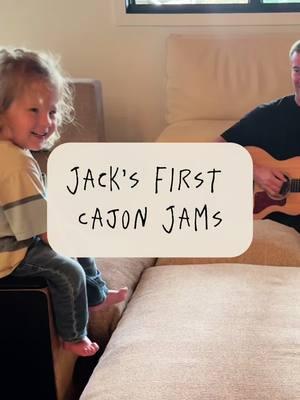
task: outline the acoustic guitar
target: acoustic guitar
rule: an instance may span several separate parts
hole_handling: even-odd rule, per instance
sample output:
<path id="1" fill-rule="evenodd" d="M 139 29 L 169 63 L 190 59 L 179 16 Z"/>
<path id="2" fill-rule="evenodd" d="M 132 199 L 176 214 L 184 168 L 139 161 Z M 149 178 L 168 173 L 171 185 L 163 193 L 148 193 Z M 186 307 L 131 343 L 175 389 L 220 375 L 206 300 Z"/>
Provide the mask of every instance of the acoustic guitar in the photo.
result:
<path id="1" fill-rule="evenodd" d="M 261 189 L 258 185 L 254 183 L 254 207 L 253 209 L 254 219 L 261 219 L 273 212 L 280 212 L 285 214 L 294 215 L 300 214 L 300 156 L 295 157 L 281 161 L 274 158 L 263 149 L 253 146 L 247 146 L 246 148 L 249 152 L 253 160 L 253 163 L 281 171 L 287 179 L 283 184 L 278 195 L 273 196 Z"/>

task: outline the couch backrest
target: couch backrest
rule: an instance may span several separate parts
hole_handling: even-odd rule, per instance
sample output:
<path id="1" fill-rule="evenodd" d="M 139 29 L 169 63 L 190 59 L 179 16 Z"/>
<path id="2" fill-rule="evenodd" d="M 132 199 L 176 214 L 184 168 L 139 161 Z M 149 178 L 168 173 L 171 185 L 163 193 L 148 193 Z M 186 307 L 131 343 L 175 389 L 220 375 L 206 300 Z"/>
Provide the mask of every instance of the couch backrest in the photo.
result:
<path id="1" fill-rule="evenodd" d="M 167 114 L 166 119 L 169 124 L 184 120 L 203 119 L 238 120 L 247 112 L 257 105 L 288 94 L 292 92 L 288 52 L 293 42 L 300 38 L 294 33 L 279 34 L 275 33 L 243 34 L 217 35 L 198 35 L 175 34 L 169 36 L 167 44 Z"/>

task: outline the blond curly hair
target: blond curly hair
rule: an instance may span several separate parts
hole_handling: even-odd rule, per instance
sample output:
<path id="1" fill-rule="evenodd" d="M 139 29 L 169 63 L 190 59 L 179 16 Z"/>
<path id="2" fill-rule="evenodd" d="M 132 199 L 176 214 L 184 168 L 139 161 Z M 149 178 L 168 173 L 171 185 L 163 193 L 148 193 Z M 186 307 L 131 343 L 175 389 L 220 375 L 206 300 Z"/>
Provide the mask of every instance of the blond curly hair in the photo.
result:
<path id="1" fill-rule="evenodd" d="M 0 48 L 0 116 L 9 108 L 11 104 L 26 86 L 37 80 L 44 80 L 57 90 L 59 99 L 57 106 L 57 130 L 48 140 L 44 149 L 50 149 L 60 137 L 60 129 L 63 124 L 71 123 L 74 119 L 73 94 L 73 88 L 69 78 L 67 78 L 61 67 L 59 58 L 50 53 L 33 51 L 23 48 Z"/>

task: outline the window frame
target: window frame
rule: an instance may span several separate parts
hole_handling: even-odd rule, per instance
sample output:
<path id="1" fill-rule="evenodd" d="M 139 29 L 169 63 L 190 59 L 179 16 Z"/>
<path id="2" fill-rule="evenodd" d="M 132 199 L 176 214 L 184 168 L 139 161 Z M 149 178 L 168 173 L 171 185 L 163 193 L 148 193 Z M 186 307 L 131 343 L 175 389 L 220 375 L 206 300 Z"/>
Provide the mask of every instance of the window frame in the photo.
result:
<path id="1" fill-rule="evenodd" d="M 231 13 L 238 13 L 242 14 L 247 13 L 291 13 L 300 12 L 300 3 L 282 3 L 278 4 L 262 3 L 258 0 L 249 0 L 249 4 L 195 4 L 185 5 L 187 4 L 179 5 L 161 5 L 157 6 L 153 5 L 139 5 L 135 4 L 135 0 L 125 0 L 125 6 L 126 14 L 203 14 L 212 13 L 216 14 Z"/>

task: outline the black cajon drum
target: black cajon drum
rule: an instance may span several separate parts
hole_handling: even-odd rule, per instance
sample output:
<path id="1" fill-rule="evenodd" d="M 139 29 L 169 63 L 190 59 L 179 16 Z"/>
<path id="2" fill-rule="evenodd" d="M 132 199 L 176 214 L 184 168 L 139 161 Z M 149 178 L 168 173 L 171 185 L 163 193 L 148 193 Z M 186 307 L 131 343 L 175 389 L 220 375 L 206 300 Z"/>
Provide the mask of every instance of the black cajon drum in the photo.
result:
<path id="1" fill-rule="evenodd" d="M 1 323 L 0 332 L 1 387 L 1 399 L 57 400 L 56 388 L 51 345 L 51 337 L 49 315 L 49 298 L 44 280 L 36 279 L 7 277 L 0 279 L 0 319 Z"/>

